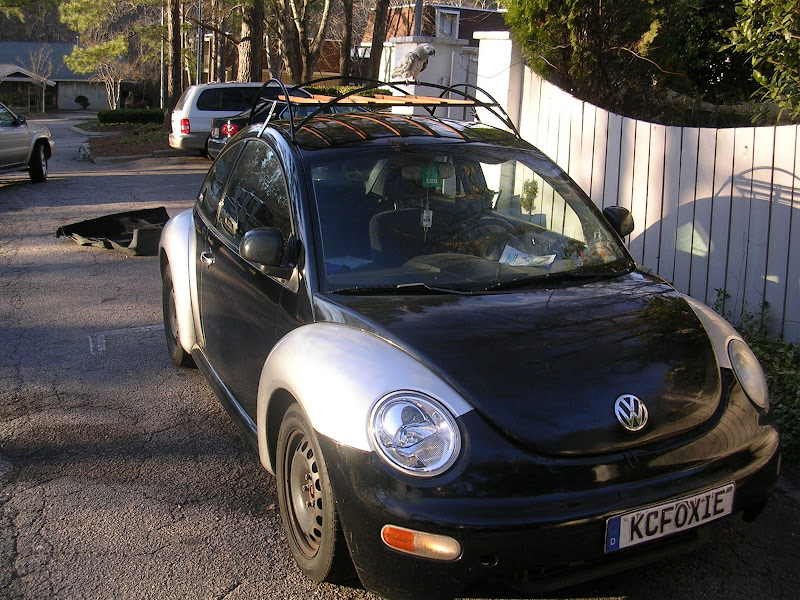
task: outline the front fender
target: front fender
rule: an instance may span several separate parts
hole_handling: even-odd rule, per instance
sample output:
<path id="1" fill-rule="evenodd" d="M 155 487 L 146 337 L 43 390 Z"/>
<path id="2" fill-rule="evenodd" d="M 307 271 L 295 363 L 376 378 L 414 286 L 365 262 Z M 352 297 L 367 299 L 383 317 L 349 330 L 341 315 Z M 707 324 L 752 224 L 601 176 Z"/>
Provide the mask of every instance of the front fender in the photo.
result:
<path id="1" fill-rule="evenodd" d="M 721 316 L 706 305 L 695 299 L 687 295 L 681 295 L 684 299 L 694 311 L 704 326 L 714 348 L 717 358 L 718 364 L 721 368 L 732 369 L 730 359 L 727 348 L 731 339 L 739 339 L 744 341 L 738 332 Z"/>
<path id="2" fill-rule="evenodd" d="M 258 449 L 262 464 L 271 473 L 275 473 L 275 453 L 274 440 L 269 439 L 269 432 L 278 430 L 267 422 L 271 402 L 283 396 L 278 392 L 287 392 L 301 405 L 315 431 L 343 445 L 366 451 L 372 451 L 367 432 L 369 414 L 374 403 L 391 392 L 409 390 L 422 392 L 441 401 L 457 418 L 473 409 L 456 391 L 428 368 L 397 346 L 378 336 L 347 325 L 331 323 L 313 323 L 293 330 L 279 341 L 267 358 L 260 378 L 257 411 Z"/>
<path id="3" fill-rule="evenodd" d="M 55 143 L 50 136 L 44 134 L 40 134 L 42 135 L 35 136 L 31 148 L 31 152 L 36 143 L 44 143 L 46 157 L 49 159 L 51 158 L 55 148 Z"/>
<path id="4" fill-rule="evenodd" d="M 26 166 L 30 163 L 37 143 L 44 143 L 45 155 L 48 160 L 51 158 L 55 148 L 55 144 L 51 137 L 45 131 L 33 131 L 31 135 L 27 156 L 25 162 Z"/>
<path id="5" fill-rule="evenodd" d="M 188 209 L 171 218 L 164 226 L 160 240 L 159 249 L 161 268 L 169 268 L 174 288 L 178 325 L 179 341 L 185 352 L 190 352 L 199 341 L 195 325 L 194 306 L 196 275 L 193 268 L 193 259 L 195 255 L 196 241 L 192 211 Z"/>

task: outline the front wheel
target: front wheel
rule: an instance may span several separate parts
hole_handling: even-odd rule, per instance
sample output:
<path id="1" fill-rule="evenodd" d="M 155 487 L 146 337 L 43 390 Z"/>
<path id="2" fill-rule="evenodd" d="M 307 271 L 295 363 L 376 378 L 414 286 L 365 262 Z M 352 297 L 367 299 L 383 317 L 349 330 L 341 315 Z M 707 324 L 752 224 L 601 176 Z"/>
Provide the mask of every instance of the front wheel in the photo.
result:
<path id="1" fill-rule="evenodd" d="M 175 300 L 175 293 L 169 266 L 167 264 L 162 274 L 162 312 L 167 345 L 168 351 L 173 362 L 177 365 L 183 367 L 194 367 L 195 365 L 193 358 L 182 346 L 179 339 L 176 301 Z"/>
<path id="2" fill-rule="evenodd" d="M 29 175 L 31 180 L 35 183 L 44 182 L 47 178 L 47 158 L 44 145 L 43 143 L 37 143 L 34 148 L 29 164 Z"/>
<path id="3" fill-rule="evenodd" d="M 279 507 L 288 542 L 295 561 L 308 578 L 317 582 L 342 582 L 353 577 L 354 573 L 335 507 L 333 494 L 324 458 L 313 431 L 301 409 L 295 404 L 288 409 L 283 419 L 278 436 L 277 459 L 276 469 Z"/>

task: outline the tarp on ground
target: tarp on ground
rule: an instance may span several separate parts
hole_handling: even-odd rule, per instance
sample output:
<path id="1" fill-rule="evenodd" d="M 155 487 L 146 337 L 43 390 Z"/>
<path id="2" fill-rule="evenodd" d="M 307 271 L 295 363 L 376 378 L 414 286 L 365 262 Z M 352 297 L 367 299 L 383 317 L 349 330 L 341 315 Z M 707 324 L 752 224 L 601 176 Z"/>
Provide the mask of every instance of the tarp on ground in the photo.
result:
<path id="1" fill-rule="evenodd" d="M 56 232 L 56 237 L 68 236 L 81 246 L 92 246 L 115 250 L 130 256 L 141 256 L 156 255 L 162 229 L 169 217 L 165 207 L 161 207 L 142 209 L 111 214 L 59 227 Z"/>

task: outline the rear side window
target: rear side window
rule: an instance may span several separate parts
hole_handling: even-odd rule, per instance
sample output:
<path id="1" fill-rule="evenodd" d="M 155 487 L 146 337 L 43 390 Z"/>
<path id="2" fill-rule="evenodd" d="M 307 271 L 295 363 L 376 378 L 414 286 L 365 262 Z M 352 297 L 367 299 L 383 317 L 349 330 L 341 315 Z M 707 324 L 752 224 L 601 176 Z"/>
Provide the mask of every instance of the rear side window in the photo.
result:
<path id="1" fill-rule="evenodd" d="M 220 204 L 225 183 L 241 147 L 229 147 L 213 165 L 208 174 L 199 195 L 198 202 L 199 208 L 208 218 L 212 222 L 215 220 Z"/>
<path id="2" fill-rule="evenodd" d="M 198 97 L 196 105 L 198 110 L 211 111 L 234 111 L 241 112 L 252 106 L 252 103 L 258 92 L 258 88 L 244 87 L 229 87 L 225 88 L 215 88 L 203 90 Z"/>
<path id="3" fill-rule="evenodd" d="M 250 140 L 245 143 L 245 147 L 230 177 L 230 182 L 224 191 L 218 214 L 218 228 L 236 246 L 244 234 L 251 229 L 261 227 L 276 227 L 280 229 L 286 244 L 292 231 L 290 212 L 286 182 L 279 160 L 270 146 L 260 141 Z"/>
<path id="4" fill-rule="evenodd" d="M 176 105 L 174 110 L 178 111 L 182 110 L 188 94 L 189 90 L 187 88 L 180 97 Z"/>

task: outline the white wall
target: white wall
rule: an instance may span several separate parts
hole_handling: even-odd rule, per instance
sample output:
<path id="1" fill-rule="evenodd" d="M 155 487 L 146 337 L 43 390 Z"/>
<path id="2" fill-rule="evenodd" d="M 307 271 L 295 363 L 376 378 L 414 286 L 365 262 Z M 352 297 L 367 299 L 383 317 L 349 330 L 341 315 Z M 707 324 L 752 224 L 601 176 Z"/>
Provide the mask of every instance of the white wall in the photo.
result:
<path id="1" fill-rule="evenodd" d="M 616 204 L 630 208 L 637 226 L 627 241 L 636 260 L 697 299 L 713 305 L 720 289 L 731 295 L 724 308 L 737 317 L 744 311 L 758 311 L 767 302 L 770 314 L 768 325 L 772 333 L 791 341 L 800 341 L 800 127 L 794 126 L 725 129 L 669 127 L 626 118 L 578 100 L 535 75 L 523 62 L 507 34 L 475 34 L 480 41 L 478 85 L 491 90 L 518 126 L 521 136 L 545 152 L 570 174 L 600 208 Z"/>
<path id="2" fill-rule="evenodd" d="M 58 90 L 57 91 L 58 97 L 57 101 L 59 110 L 81 110 L 80 105 L 75 102 L 75 98 L 80 95 L 84 95 L 88 98 L 90 103 L 87 110 L 95 111 L 106 110 L 110 108 L 104 85 L 100 83 L 80 82 L 57 82 Z"/>

